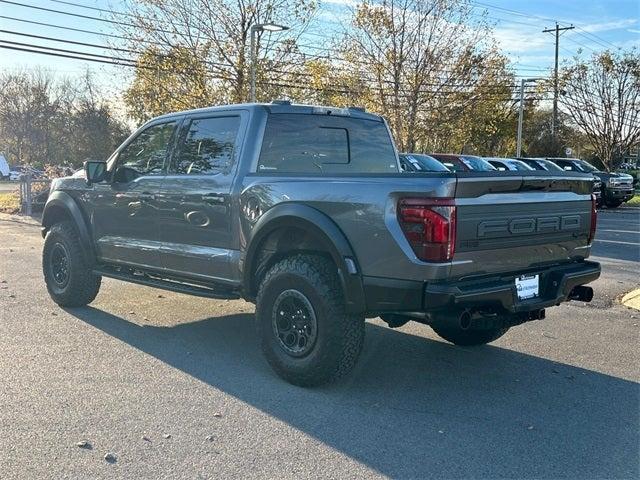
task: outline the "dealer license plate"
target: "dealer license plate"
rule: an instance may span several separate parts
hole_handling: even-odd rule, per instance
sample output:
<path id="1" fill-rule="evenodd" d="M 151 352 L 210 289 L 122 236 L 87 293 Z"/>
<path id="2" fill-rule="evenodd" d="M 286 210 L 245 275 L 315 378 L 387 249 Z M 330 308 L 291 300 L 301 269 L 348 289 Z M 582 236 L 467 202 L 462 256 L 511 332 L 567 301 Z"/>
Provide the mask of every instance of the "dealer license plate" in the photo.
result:
<path id="1" fill-rule="evenodd" d="M 523 275 L 515 279 L 515 283 L 517 294 L 519 300 L 523 300 L 538 297 L 539 291 L 539 275 Z"/>

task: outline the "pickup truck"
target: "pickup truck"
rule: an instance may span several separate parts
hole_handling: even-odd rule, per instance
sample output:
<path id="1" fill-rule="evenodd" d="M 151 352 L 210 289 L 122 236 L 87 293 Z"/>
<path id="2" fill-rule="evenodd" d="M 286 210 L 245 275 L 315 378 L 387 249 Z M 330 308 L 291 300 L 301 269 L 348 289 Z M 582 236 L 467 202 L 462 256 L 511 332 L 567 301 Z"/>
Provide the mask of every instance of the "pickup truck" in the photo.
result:
<path id="1" fill-rule="evenodd" d="M 566 171 L 575 171 L 587 173 L 591 173 L 596 180 L 597 185 L 601 190 L 601 201 L 609 208 L 616 208 L 633 198 L 634 194 L 633 176 L 624 173 L 608 172 L 601 171 L 586 161 L 579 159 L 555 158 L 546 159 L 552 161 Z"/>
<path id="2" fill-rule="evenodd" d="M 594 291 L 585 285 L 599 277 L 600 265 L 587 260 L 596 228 L 596 211 L 591 189 L 592 176 L 573 172 L 511 171 L 402 173 L 390 131 L 383 118 L 360 109 L 293 105 L 283 101 L 267 104 L 230 105 L 169 114 L 149 121 L 124 142 L 107 161 L 87 161 L 81 173 L 53 181 L 42 219 L 44 279 L 51 298 L 62 307 L 77 307 L 90 303 L 99 292 L 102 276 L 198 296 L 227 299 L 242 298 L 255 303 L 258 338 L 268 362 L 281 377 L 296 385 L 313 386 L 334 380 L 351 370 L 362 350 L 366 318 L 380 317 L 395 328 L 411 320 L 430 325 L 438 335 L 457 345 L 481 345 L 499 338 L 512 326 L 544 317 L 546 308 L 571 300 L 590 301 Z"/>

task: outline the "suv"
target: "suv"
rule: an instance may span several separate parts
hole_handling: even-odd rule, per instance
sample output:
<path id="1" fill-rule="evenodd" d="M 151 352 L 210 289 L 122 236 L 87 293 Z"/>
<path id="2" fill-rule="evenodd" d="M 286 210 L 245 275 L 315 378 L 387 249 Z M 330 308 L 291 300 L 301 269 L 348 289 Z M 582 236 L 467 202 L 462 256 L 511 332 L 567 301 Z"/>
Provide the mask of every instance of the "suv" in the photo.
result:
<path id="1" fill-rule="evenodd" d="M 584 285 L 599 277 L 600 265 L 587 260 L 595 231 L 596 214 L 588 175 L 566 173 L 562 182 L 538 172 L 515 172 L 507 177 L 497 172 L 430 172 L 402 173 L 389 129 L 381 117 L 356 109 L 302 106 L 281 102 L 272 104 L 232 105 L 175 113 L 154 119 L 135 132 L 107 161 L 86 162 L 83 175 L 54 180 L 42 218 L 44 279 L 53 301 L 65 307 L 85 306 L 97 296 L 103 276 L 209 298 L 243 298 L 256 304 L 256 322 L 263 353 L 278 375 L 297 385 L 315 385 L 338 378 L 352 368 L 362 350 L 366 317 L 381 316 L 393 328 L 412 320 L 430 325 L 442 337 L 458 345 L 481 345 L 501 337 L 511 326 L 544 317 L 546 308 L 570 300 L 591 300 L 592 290 Z"/>
<path id="2" fill-rule="evenodd" d="M 590 173 L 600 180 L 601 184 L 601 191 L 602 201 L 608 208 L 618 208 L 623 202 L 627 201 L 634 197 L 633 177 L 629 174 L 605 172 L 601 171 L 589 163 L 583 160 L 577 159 L 548 158 L 566 171 Z"/>

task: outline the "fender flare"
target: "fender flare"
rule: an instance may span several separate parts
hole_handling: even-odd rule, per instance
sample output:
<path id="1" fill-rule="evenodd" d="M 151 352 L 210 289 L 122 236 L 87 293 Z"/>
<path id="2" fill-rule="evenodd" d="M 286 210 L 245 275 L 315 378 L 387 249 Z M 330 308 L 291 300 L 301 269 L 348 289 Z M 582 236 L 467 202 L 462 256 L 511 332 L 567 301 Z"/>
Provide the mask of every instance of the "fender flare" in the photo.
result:
<path id="1" fill-rule="evenodd" d="M 59 217 L 58 212 L 63 211 L 66 217 L 70 218 L 74 224 L 80 238 L 80 242 L 85 258 L 89 265 L 94 265 L 96 258 L 91 237 L 87 223 L 78 205 L 75 201 L 69 194 L 62 191 L 55 191 L 50 194 L 44 209 L 42 217 L 42 230 L 43 238 Z"/>
<path id="2" fill-rule="evenodd" d="M 263 240 L 276 230 L 285 227 L 296 227 L 312 233 L 326 248 L 338 268 L 338 274 L 344 294 L 347 311 L 351 313 L 361 313 L 365 311 L 364 291 L 361 274 L 356 257 L 351 246 L 343 232 L 328 216 L 316 209 L 307 205 L 292 203 L 287 203 L 274 206 L 261 216 L 252 229 L 242 264 L 243 268 L 243 283 L 251 292 L 253 283 L 252 273 L 258 256 L 258 252 Z M 346 258 L 350 258 L 356 265 L 357 273 L 349 273 L 349 268 L 346 262 Z"/>

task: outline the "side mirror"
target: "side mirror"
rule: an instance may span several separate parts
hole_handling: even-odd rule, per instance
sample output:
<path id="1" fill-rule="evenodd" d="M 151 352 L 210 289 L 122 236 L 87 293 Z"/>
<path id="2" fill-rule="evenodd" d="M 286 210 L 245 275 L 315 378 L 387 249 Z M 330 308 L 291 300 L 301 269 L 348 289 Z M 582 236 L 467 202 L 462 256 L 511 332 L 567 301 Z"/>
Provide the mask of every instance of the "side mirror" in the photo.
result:
<path id="1" fill-rule="evenodd" d="M 106 162 L 102 161 L 86 161 L 84 164 L 84 168 L 86 179 L 87 185 L 91 185 L 94 183 L 99 183 L 105 180 L 107 171 L 107 166 Z"/>

